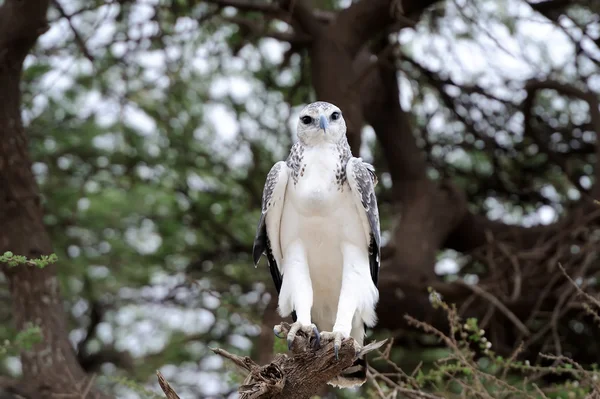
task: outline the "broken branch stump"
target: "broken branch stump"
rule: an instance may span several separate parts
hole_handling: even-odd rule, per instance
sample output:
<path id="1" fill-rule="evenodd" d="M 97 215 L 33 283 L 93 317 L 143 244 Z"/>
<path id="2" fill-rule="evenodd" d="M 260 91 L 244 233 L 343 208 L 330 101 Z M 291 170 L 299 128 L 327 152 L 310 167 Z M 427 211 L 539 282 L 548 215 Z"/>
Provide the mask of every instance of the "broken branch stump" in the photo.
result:
<path id="1" fill-rule="evenodd" d="M 230 360 L 248 374 L 238 390 L 241 399 L 308 399 L 318 392 L 326 383 L 352 365 L 357 356 L 352 338 L 345 339 L 342 343 L 339 353 L 339 359 L 335 359 L 333 347 L 333 341 L 316 350 L 312 346 L 309 336 L 299 330 L 291 348 L 291 354 L 277 354 L 271 363 L 263 366 L 258 365 L 249 357 L 236 355 L 219 348 L 210 349 L 215 353 Z M 158 372 L 159 382 L 168 399 L 178 399 L 177 395 L 165 380 Z M 363 347 L 358 356 L 366 354 L 381 347 L 387 340 L 372 343 Z M 285 336 L 289 330 L 289 324 L 281 323 Z"/>

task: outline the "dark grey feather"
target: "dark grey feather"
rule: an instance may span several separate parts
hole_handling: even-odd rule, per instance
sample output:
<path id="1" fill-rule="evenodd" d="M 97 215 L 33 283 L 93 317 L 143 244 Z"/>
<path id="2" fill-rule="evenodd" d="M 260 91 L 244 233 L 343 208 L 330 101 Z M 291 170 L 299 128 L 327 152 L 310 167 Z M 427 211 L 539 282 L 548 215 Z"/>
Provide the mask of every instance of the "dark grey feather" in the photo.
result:
<path id="1" fill-rule="evenodd" d="M 271 169 L 267 176 L 263 191 L 262 198 L 261 214 L 257 228 L 253 248 L 253 256 L 254 264 L 257 265 L 262 255 L 266 253 L 268 236 L 267 238 L 265 220 L 266 214 L 272 203 L 273 194 L 281 167 L 281 163 L 276 163 Z"/>
<path id="2" fill-rule="evenodd" d="M 377 287 L 380 262 L 380 249 L 381 241 L 379 217 L 378 207 L 375 195 L 374 187 L 376 181 L 375 172 L 373 166 L 363 162 L 359 159 L 353 159 L 353 178 L 356 182 L 356 189 L 360 195 L 362 205 L 365 210 L 370 227 L 371 232 L 370 237 L 369 256 L 371 275 L 374 283 Z"/>
<path id="3" fill-rule="evenodd" d="M 281 163 L 276 163 L 271 169 L 267 176 L 263 191 L 262 202 L 262 212 L 264 215 L 272 204 L 272 198 L 275 187 L 278 182 L 278 176 L 281 169 L 282 165 Z"/>
<path id="4" fill-rule="evenodd" d="M 266 254 L 269 265 L 270 271 L 278 292 L 280 290 L 282 278 L 278 268 L 274 257 L 272 253 L 270 242 L 267 234 L 265 221 L 267 212 L 272 204 L 274 190 L 278 182 L 278 176 L 282 166 L 282 163 L 276 163 L 271 169 L 267 176 L 263 191 L 262 200 L 261 213 L 255 236 L 253 248 L 253 256 L 254 264 L 257 265 L 262 255 Z"/>

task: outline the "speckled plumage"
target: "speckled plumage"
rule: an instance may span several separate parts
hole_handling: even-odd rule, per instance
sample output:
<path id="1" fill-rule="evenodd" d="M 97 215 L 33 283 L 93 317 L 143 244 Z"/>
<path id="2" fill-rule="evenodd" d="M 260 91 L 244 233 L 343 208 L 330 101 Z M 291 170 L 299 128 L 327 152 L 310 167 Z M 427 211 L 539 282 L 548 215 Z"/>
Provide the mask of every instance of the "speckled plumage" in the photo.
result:
<path id="1" fill-rule="evenodd" d="M 344 184 L 347 180 L 346 171 L 346 166 L 348 162 L 352 156 L 351 150 L 346 138 L 344 136 L 344 140 L 338 143 L 336 147 L 339 154 L 339 161 L 336 168 L 336 182 L 338 185 L 338 190 L 343 191 Z"/>
<path id="2" fill-rule="evenodd" d="M 346 174 L 346 165 L 348 161 L 352 156 L 351 150 L 346 138 L 345 137 L 335 146 L 338 153 L 339 162 L 336 164 L 335 173 L 338 190 L 343 191 L 344 185 L 347 179 Z M 296 142 L 292 147 L 289 155 L 286 161 L 286 165 L 290 168 L 294 184 L 298 183 L 299 178 L 303 177 L 303 172 L 307 166 L 303 161 L 303 157 L 305 145 L 300 142 Z M 269 183 L 269 176 L 267 179 L 267 186 Z"/>
<path id="3" fill-rule="evenodd" d="M 370 263 L 371 273 L 374 283 L 378 284 L 378 274 L 380 261 L 379 256 L 381 238 L 380 235 L 380 226 L 378 208 L 374 190 L 377 179 L 372 165 L 368 164 L 357 158 L 354 158 L 349 161 L 349 168 L 352 174 L 351 179 L 355 182 L 354 186 L 360 197 L 362 205 L 365 210 L 371 232 L 369 245 Z"/>
<path id="4" fill-rule="evenodd" d="M 277 178 L 282 166 L 280 163 L 276 163 L 272 168 L 268 174 L 266 180 L 264 187 L 263 194 L 262 212 L 265 214 L 272 203 L 271 202 L 273 191 L 277 182 Z"/>
<path id="5" fill-rule="evenodd" d="M 286 161 L 287 166 L 289 167 L 291 171 L 294 184 L 297 184 L 300 176 L 302 165 L 303 159 L 304 145 L 300 142 L 296 142 L 292 147 L 289 155 Z"/>

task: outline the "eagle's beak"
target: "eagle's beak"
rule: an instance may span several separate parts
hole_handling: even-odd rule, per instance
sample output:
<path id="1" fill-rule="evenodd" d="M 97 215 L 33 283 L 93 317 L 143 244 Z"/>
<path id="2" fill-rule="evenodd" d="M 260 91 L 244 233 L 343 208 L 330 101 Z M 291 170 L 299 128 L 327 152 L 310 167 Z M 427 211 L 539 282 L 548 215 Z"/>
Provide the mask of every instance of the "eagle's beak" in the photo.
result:
<path id="1" fill-rule="evenodd" d="M 324 130 L 325 134 L 328 126 L 328 122 L 327 118 L 323 115 L 320 115 L 319 120 L 319 125 L 320 129 Z"/>

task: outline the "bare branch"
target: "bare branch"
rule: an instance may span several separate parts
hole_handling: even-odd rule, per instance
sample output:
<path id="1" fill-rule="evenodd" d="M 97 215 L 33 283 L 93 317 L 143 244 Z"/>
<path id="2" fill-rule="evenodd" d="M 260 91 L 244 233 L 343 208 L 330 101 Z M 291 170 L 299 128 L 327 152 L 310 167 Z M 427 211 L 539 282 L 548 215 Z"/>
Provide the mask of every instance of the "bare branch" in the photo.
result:
<path id="1" fill-rule="evenodd" d="M 280 7 L 275 3 L 269 3 L 260 1 L 238 0 L 204 0 L 204 2 L 214 4 L 223 7 L 231 6 L 241 11 L 252 11 L 261 12 L 268 15 L 272 15 L 281 18 L 289 15 Z M 314 9 L 313 11 L 314 18 L 322 22 L 330 22 L 335 18 L 335 14 L 329 11 Z"/>
<path id="2" fill-rule="evenodd" d="M 214 4 L 220 7 L 233 7 L 241 11 L 254 11 L 272 14 L 276 14 L 281 12 L 281 9 L 274 3 L 269 3 L 260 1 L 238 0 L 204 0 L 204 2 Z"/>
<path id="3" fill-rule="evenodd" d="M 238 16 L 223 18 L 227 21 L 238 25 L 245 28 L 251 32 L 250 33 L 258 38 L 263 37 L 269 37 L 295 45 L 299 45 L 301 46 L 310 43 L 311 37 L 301 32 L 285 32 L 269 31 L 266 27 L 262 26 L 255 20 Z"/>
<path id="4" fill-rule="evenodd" d="M 94 58 L 89 51 L 85 44 L 85 41 L 74 26 L 72 22 L 72 16 L 67 15 L 65 11 L 58 0 L 51 0 L 61 16 L 66 19 L 74 35 L 75 42 L 82 53 L 90 62 L 94 63 Z"/>
<path id="5" fill-rule="evenodd" d="M 165 394 L 167 399 L 180 399 L 180 398 L 175 391 L 171 388 L 170 384 L 166 381 L 164 377 L 159 371 L 156 372 L 158 378 L 159 386 L 160 384 L 161 388 Z"/>
<path id="6" fill-rule="evenodd" d="M 239 367 L 247 371 L 251 371 L 259 367 L 252 359 L 246 356 L 242 357 L 228 352 L 222 349 L 218 348 L 210 348 L 214 353 L 230 360 L 234 363 Z"/>
<path id="7" fill-rule="evenodd" d="M 368 372 L 369 370 L 368 378 L 375 387 L 379 394 L 381 398 L 386 398 L 378 384 L 377 379 L 381 380 L 390 386 L 394 388 L 394 391 L 400 393 L 404 395 L 409 399 L 441 399 L 441 397 L 439 396 L 408 388 L 402 386 L 386 375 L 377 371 L 373 366 L 369 366 Z"/>
<path id="8" fill-rule="evenodd" d="M 460 282 L 460 284 L 468 288 L 474 292 L 478 295 L 486 299 L 502 312 L 517 328 L 523 335 L 528 336 L 531 334 L 529 330 L 513 312 L 493 295 L 479 286 Z"/>
<path id="9" fill-rule="evenodd" d="M 238 391 L 241 399 L 247 399 L 265 397 L 276 399 L 303 399 L 312 397 L 329 381 L 340 374 L 343 370 L 352 365 L 357 356 L 362 356 L 380 348 L 387 340 L 372 343 L 364 346 L 360 352 L 356 355 L 352 337 L 343 341 L 339 353 L 339 359 L 335 359 L 332 342 L 316 350 L 312 348 L 312 343 L 309 336 L 299 331 L 291 347 L 292 355 L 282 354 L 277 354 L 272 362 L 261 367 L 248 357 L 239 356 L 218 348 L 210 349 L 215 353 L 230 360 L 248 374 Z M 282 332 L 285 336 L 289 328 L 289 324 L 282 322 Z"/>

